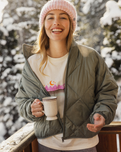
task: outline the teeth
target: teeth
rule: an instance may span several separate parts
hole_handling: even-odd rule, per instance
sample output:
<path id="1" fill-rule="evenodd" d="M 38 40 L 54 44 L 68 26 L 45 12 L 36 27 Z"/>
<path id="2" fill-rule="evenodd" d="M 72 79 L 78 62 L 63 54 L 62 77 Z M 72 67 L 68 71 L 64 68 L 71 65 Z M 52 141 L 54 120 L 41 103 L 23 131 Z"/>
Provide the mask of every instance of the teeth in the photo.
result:
<path id="1" fill-rule="evenodd" d="M 60 29 L 54 29 L 51 31 L 63 31 Z"/>

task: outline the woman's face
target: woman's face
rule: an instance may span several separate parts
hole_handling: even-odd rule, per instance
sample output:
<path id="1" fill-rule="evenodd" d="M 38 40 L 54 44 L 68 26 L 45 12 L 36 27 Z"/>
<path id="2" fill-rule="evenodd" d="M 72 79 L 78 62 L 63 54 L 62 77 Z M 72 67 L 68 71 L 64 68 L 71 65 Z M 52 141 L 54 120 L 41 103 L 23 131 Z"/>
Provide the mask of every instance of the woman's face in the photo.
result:
<path id="1" fill-rule="evenodd" d="M 61 10 L 54 10 L 50 11 L 46 16 L 45 21 L 45 29 L 46 33 L 50 40 L 59 41 L 66 41 L 66 37 L 68 36 L 70 25 L 69 17 L 68 17 L 67 13 Z"/>

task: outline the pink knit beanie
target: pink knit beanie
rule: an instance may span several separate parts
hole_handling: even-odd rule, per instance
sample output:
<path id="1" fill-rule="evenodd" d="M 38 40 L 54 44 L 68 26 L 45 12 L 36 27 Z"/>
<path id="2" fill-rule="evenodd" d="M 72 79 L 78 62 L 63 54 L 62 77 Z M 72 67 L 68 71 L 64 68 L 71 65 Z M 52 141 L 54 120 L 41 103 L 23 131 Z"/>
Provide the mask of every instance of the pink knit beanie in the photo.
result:
<path id="1" fill-rule="evenodd" d="M 47 2 L 43 7 L 40 14 L 39 23 L 40 29 L 44 21 L 45 16 L 46 16 L 49 11 L 57 9 L 65 11 L 70 17 L 72 21 L 73 25 L 73 31 L 75 31 L 77 22 L 77 15 L 75 7 L 70 2 L 66 0 L 51 0 Z"/>

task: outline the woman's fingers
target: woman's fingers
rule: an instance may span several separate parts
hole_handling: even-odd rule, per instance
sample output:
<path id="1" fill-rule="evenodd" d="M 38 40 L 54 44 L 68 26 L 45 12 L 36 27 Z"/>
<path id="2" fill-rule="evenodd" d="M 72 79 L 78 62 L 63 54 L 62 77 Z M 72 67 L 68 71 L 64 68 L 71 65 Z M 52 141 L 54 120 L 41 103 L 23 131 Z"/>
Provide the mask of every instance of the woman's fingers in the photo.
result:
<path id="1" fill-rule="evenodd" d="M 38 112 L 43 111 L 43 107 L 39 107 L 35 108 L 32 108 L 31 110 L 32 114 L 34 112 Z"/>
<path id="2" fill-rule="evenodd" d="M 32 115 L 34 115 L 36 117 L 40 117 L 44 115 L 43 111 L 42 113 L 43 109 L 43 106 L 40 100 L 39 99 L 35 99 L 33 103 L 31 105 L 31 109 Z"/>
<path id="3" fill-rule="evenodd" d="M 31 103 L 31 108 L 34 109 L 39 108 L 43 108 L 43 107 L 42 103 L 41 106 L 39 103 L 39 105 L 36 103 L 32 104 Z"/>
<path id="4" fill-rule="evenodd" d="M 33 103 L 30 105 L 41 105 L 42 106 L 43 105 L 39 99 L 35 99 Z"/>
<path id="5" fill-rule="evenodd" d="M 42 104 L 40 100 L 39 99 L 35 99 L 33 103 L 35 103 Z"/>
<path id="6" fill-rule="evenodd" d="M 87 124 L 88 131 L 89 130 L 93 132 L 97 132 L 101 130 L 101 127 L 96 127 L 96 125 L 94 124 Z"/>
<path id="7" fill-rule="evenodd" d="M 44 114 L 41 109 L 33 111 L 32 110 L 32 115 L 34 115 L 36 117 L 40 117 L 44 115 Z"/>
<path id="8" fill-rule="evenodd" d="M 41 112 L 35 112 L 32 114 L 36 117 L 41 117 L 45 114 L 44 113 L 40 111 Z"/>

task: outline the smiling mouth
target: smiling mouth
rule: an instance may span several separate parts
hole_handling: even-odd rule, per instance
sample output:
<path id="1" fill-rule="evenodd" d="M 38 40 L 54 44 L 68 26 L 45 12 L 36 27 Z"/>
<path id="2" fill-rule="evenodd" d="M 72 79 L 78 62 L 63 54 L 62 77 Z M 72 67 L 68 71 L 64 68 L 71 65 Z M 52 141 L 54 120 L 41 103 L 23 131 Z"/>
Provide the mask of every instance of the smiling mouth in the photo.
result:
<path id="1" fill-rule="evenodd" d="M 53 28 L 52 33 L 60 33 L 64 30 L 60 29 L 54 29 Z"/>

